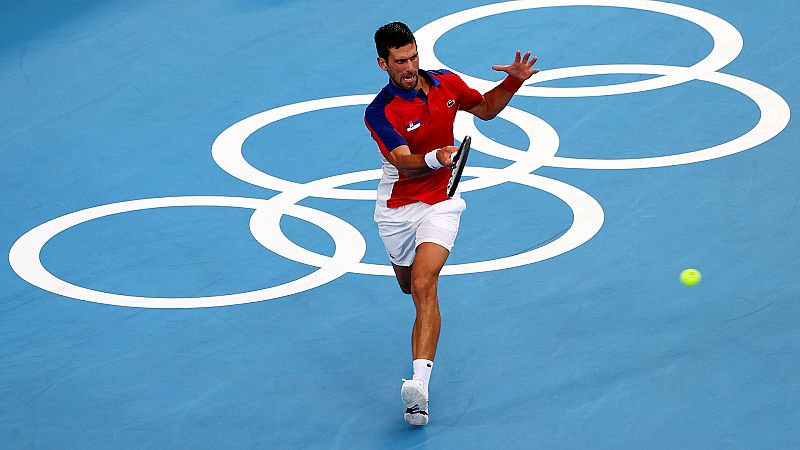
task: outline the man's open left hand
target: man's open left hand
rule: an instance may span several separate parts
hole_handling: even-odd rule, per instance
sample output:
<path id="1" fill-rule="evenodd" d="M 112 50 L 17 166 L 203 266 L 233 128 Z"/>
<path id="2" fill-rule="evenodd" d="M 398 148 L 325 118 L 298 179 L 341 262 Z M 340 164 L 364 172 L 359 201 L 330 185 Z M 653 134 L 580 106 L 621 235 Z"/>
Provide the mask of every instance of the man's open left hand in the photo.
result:
<path id="1" fill-rule="evenodd" d="M 523 82 L 530 78 L 534 74 L 540 71 L 536 69 L 532 69 L 532 67 L 537 60 L 536 57 L 531 58 L 531 52 L 526 52 L 523 58 L 521 55 L 521 51 L 517 50 L 515 60 L 511 65 L 496 65 L 492 66 L 493 70 L 506 72 L 509 75 Z"/>

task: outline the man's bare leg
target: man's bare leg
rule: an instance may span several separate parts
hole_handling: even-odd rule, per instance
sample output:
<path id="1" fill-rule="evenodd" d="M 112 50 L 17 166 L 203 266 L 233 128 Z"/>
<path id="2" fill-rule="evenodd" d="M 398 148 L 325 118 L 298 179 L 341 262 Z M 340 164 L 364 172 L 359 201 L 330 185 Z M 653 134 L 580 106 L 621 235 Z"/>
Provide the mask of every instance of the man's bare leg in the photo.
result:
<path id="1" fill-rule="evenodd" d="M 415 259 L 411 273 L 411 293 L 416 309 L 416 318 L 412 333 L 412 353 L 414 359 L 424 359 L 434 361 L 440 330 L 441 321 L 437 293 L 439 275 L 449 255 L 449 251 L 443 247 L 437 244 L 426 242 L 417 246 Z"/>
<path id="2" fill-rule="evenodd" d="M 411 294 L 411 288 L 412 266 L 400 266 L 392 264 L 398 283 L 403 293 L 407 294 Z"/>
<path id="3" fill-rule="evenodd" d="M 426 425 L 428 421 L 428 385 L 438 342 L 441 323 L 437 292 L 439 275 L 449 254 L 448 250 L 438 244 L 422 243 L 417 247 L 415 259 L 410 271 L 411 293 L 416 309 L 416 318 L 412 332 L 412 348 L 414 372 L 413 379 L 404 381 L 401 391 L 401 396 L 406 406 L 405 420 L 411 425 Z M 395 271 L 402 289 L 405 279 L 406 271 Z"/>

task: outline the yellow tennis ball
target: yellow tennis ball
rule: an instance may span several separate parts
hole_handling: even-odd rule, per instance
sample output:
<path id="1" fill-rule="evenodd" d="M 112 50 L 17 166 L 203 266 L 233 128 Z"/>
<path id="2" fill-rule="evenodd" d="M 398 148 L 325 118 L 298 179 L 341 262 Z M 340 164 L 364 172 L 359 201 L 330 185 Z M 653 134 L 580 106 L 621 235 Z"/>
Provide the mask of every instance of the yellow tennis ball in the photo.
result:
<path id="1" fill-rule="evenodd" d="M 681 272 L 680 276 L 680 280 L 684 285 L 689 286 L 694 286 L 698 284 L 701 280 L 701 274 L 698 270 L 694 269 L 686 269 Z"/>

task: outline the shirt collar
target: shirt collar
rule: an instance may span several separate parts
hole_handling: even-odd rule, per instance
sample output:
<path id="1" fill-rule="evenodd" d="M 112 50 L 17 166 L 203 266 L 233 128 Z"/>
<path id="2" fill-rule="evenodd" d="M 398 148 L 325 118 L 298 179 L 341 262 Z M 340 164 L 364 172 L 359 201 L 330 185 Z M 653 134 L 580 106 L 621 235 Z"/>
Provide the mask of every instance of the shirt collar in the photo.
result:
<path id="1" fill-rule="evenodd" d="M 419 90 L 405 90 L 400 88 L 393 84 L 390 80 L 386 88 L 388 92 L 409 101 L 413 101 L 417 97 Z M 419 75 L 425 78 L 429 82 L 432 87 L 437 87 L 441 82 L 424 70 L 420 69 L 418 71 Z"/>

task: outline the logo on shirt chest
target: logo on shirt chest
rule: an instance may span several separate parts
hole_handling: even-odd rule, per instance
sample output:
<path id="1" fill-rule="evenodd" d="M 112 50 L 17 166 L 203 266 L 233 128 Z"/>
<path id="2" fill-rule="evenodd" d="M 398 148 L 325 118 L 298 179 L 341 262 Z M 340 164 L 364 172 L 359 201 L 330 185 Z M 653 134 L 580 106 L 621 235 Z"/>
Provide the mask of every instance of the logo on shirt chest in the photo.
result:
<path id="1" fill-rule="evenodd" d="M 420 127 L 421 123 L 418 119 L 417 121 L 410 121 L 407 125 L 407 132 L 413 131 L 414 130 Z"/>
<path id="2" fill-rule="evenodd" d="M 449 99 L 447 103 L 447 107 L 449 108 L 455 105 L 455 100 L 453 99 Z"/>

